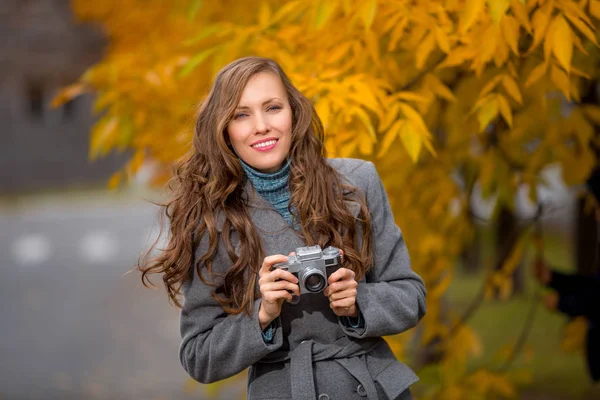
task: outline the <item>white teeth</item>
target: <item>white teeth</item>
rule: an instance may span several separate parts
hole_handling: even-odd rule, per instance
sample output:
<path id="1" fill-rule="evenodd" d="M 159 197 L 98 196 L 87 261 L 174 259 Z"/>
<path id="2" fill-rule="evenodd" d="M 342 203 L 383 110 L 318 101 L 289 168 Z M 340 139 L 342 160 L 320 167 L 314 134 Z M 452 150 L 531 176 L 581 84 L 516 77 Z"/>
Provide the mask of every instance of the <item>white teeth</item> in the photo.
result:
<path id="1" fill-rule="evenodd" d="M 264 142 L 251 146 L 254 148 L 262 148 L 274 145 L 277 141 L 275 140 L 272 140 Z"/>

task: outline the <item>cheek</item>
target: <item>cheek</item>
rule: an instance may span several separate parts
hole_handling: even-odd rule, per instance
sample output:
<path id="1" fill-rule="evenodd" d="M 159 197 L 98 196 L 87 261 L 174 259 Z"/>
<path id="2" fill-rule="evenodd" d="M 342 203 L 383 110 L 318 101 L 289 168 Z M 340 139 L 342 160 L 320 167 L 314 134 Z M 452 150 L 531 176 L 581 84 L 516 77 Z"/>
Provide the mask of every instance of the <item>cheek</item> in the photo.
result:
<path id="1" fill-rule="evenodd" d="M 226 137 L 228 142 L 234 147 L 239 146 L 243 143 L 245 136 L 243 126 L 240 124 L 236 124 L 233 126 L 228 126 L 227 133 Z"/>
<path id="2" fill-rule="evenodd" d="M 291 113 L 287 113 L 283 114 L 283 113 L 279 115 L 278 116 L 277 121 L 277 125 L 279 129 L 280 130 L 289 133 L 291 133 L 292 127 L 292 118 Z"/>

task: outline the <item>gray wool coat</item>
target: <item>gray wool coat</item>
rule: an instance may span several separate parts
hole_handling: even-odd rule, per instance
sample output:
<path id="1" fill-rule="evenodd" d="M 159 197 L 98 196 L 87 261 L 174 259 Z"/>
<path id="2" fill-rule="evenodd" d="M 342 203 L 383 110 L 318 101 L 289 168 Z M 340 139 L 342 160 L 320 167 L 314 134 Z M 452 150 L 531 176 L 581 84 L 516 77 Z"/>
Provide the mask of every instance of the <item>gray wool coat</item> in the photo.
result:
<path id="1" fill-rule="evenodd" d="M 180 360 L 186 371 L 199 382 L 210 383 L 229 377 L 250 367 L 247 388 L 247 399 L 337 400 L 360 399 L 411 399 L 408 387 L 419 379 L 412 370 L 396 359 L 386 342 L 380 337 L 403 332 L 415 326 L 426 312 L 426 291 L 422 279 L 412 270 L 407 249 L 400 230 L 395 223 L 386 193 L 373 163 L 352 159 L 330 159 L 330 163 L 347 181 L 364 193 L 371 213 L 374 250 L 374 268 L 358 283 L 356 300 L 364 322 L 364 328 L 355 329 L 344 323 L 345 319 L 337 317 L 330 308 L 328 298 L 321 293 L 301 295 L 299 304 L 284 303 L 281 314 L 273 323 L 275 330 L 272 343 L 265 343 L 258 319 L 261 298 L 255 301 L 253 314 L 227 315 L 211 296 L 212 288 L 202 283 L 196 275 L 183 286 L 184 304 L 180 317 L 182 341 L 180 348 Z M 277 211 L 247 183 L 246 190 L 250 198 L 250 215 L 259 232 L 267 255 L 286 254 L 305 244 Z M 223 244 L 219 244 L 213 263 L 216 272 L 225 272 L 232 263 Z M 208 239 L 202 237 L 196 255 L 207 252 Z M 348 201 L 349 210 L 358 215 L 359 207 Z M 234 246 L 238 237 L 234 232 L 232 239 Z"/>

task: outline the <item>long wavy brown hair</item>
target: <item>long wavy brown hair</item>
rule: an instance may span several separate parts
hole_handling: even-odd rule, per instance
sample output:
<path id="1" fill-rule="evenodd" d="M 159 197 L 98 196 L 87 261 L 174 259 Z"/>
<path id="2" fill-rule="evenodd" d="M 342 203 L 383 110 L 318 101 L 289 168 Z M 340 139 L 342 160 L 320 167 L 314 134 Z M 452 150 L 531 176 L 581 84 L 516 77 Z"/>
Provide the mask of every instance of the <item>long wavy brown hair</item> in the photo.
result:
<path id="1" fill-rule="evenodd" d="M 344 181 L 338 172 L 327 163 L 322 123 L 309 100 L 294 87 L 279 65 L 269 58 L 247 57 L 235 61 L 224 67 L 217 75 L 209 93 L 199 110 L 191 149 L 177 164 L 169 186 L 173 196 L 167 203 L 162 204 L 161 233 L 165 215 L 170 222 L 168 246 L 153 257 L 158 241 L 139 260 L 137 265 L 144 286 L 153 286 L 149 278 L 150 274 L 161 274 L 170 300 L 180 307 L 181 287 L 196 273 L 204 283 L 214 287 L 213 296 L 228 314 L 251 313 L 254 301 L 257 296 L 256 278 L 265 256 L 260 237 L 250 218 L 248 210 L 248 197 L 243 188 L 247 179 L 239 159 L 228 143 L 226 130 L 249 79 L 258 72 L 269 72 L 279 76 L 286 90 L 292 111 L 292 141 L 289 156 L 291 163 L 289 182 L 290 194 L 290 209 L 294 211 L 299 224 L 300 234 L 307 245 L 334 246 L 344 250 L 344 266 L 353 270 L 359 280 L 372 266 L 371 219 L 364 197 L 355 188 Z M 213 262 L 218 246 L 224 246 L 230 258 L 230 266 L 219 266 L 213 269 Z M 359 229 L 356 224 L 356 219 L 346 205 L 346 201 L 358 203 L 360 210 L 358 215 Z M 195 255 L 200 241 L 208 235 L 208 250 L 203 254 Z M 232 241 L 232 231 L 237 232 L 239 239 L 238 254 Z"/>

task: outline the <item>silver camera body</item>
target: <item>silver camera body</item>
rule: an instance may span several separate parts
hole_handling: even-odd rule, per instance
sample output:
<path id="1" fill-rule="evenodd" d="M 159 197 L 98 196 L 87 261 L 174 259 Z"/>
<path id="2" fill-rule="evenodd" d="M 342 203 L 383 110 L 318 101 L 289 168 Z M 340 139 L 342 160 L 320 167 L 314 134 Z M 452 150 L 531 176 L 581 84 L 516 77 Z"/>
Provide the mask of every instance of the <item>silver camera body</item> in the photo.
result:
<path id="1" fill-rule="evenodd" d="M 288 271 L 297 277 L 301 294 L 308 293 L 318 293 L 323 291 L 328 285 L 328 277 L 342 266 L 342 260 L 340 251 L 337 247 L 330 246 L 322 250 L 320 246 L 316 245 L 314 246 L 300 247 L 296 249 L 296 255 L 290 256 L 287 263 L 279 263 L 274 265 L 274 268 L 280 268 Z"/>

